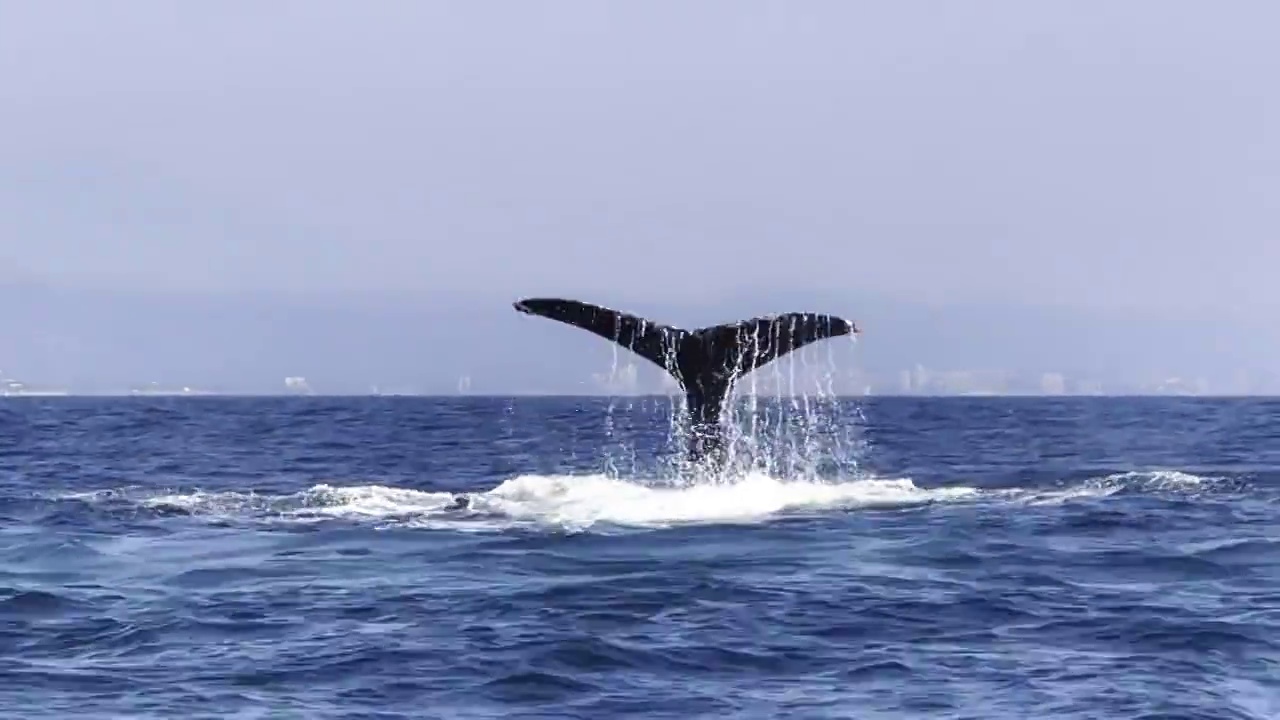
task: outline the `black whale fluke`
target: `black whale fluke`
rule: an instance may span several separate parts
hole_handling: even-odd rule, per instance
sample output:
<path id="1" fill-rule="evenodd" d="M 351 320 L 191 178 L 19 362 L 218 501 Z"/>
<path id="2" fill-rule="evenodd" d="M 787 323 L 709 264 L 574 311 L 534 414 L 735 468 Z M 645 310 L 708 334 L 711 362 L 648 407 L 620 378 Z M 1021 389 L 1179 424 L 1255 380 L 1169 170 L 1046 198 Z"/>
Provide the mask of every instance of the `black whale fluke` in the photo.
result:
<path id="1" fill-rule="evenodd" d="M 799 312 L 768 316 L 692 330 L 656 323 L 628 313 L 569 299 L 531 298 L 513 303 L 517 311 L 558 321 L 586 330 L 622 346 L 663 368 L 676 380 L 686 395 L 689 418 L 689 460 L 721 459 L 724 446 L 724 433 L 721 418 L 727 398 L 737 380 L 748 373 L 795 350 L 820 340 L 860 332 L 853 322 L 831 315 Z"/>

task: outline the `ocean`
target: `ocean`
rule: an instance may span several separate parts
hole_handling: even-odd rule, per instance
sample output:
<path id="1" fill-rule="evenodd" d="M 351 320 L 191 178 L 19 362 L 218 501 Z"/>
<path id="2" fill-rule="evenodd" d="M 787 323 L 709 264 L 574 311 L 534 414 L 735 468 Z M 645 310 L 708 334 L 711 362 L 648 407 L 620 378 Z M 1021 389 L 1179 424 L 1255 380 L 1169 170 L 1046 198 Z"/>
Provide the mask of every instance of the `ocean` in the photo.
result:
<path id="1" fill-rule="evenodd" d="M 763 400 L 737 409 L 738 465 L 730 478 L 705 478 L 678 472 L 679 439 L 666 398 L 0 398 L 0 717 L 11 718 L 1003 718 L 1280 718 L 1280 401 L 1260 399 L 1125 398 L 869 398 L 817 401 Z"/>

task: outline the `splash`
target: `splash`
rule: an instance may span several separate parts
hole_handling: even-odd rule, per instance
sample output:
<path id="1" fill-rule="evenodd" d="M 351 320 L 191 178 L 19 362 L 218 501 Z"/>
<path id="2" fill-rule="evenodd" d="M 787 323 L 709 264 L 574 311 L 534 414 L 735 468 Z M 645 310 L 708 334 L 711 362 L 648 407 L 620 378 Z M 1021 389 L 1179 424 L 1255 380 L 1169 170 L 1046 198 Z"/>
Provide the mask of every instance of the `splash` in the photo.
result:
<path id="1" fill-rule="evenodd" d="M 833 342 L 807 346 L 740 378 L 725 411 L 727 459 L 719 478 L 710 478 L 687 464 L 683 457 L 688 438 L 686 399 L 667 381 L 667 393 L 658 397 L 610 394 L 603 422 L 607 440 L 603 460 L 603 472 L 613 478 L 638 477 L 652 472 L 680 483 L 740 480 L 753 474 L 821 482 L 839 478 L 865 478 L 861 463 L 868 449 L 865 433 L 866 420 L 861 403 L 837 392 L 837 385 L 852 385 L 858 370 L 846 369 L 848 376 L 841 379 Z M 609 372 L 596 377 L 598 383 L 612 390 L 636 388 L 636 366 L 633 360 L 620 363 L 620 347 L 612 343 L 613 362 Z M 648 422 L 666 425 L 656 458 L 637 449 Z"/>
<path id="2" fill-rule="evenodd" d="M 803 478 L 815 482 L 826 477 L 863 477 L 862 460 L 868 450 L 864 432 L 866 421 L 861 404 L 836 392 L 837 368 L 834 343 L 828 342 L 818 346 L 811 346 L 745 376 L 738 400 L 731 405 L 727 419 L 730 429 L 729 467 L 736 472 L 760 472 L 776 476 Z M 815 356 L 822 356 L 823 362 L 815 363 Z M 850 342 L 857 343 L 856 336 L 850 336 Z"/>

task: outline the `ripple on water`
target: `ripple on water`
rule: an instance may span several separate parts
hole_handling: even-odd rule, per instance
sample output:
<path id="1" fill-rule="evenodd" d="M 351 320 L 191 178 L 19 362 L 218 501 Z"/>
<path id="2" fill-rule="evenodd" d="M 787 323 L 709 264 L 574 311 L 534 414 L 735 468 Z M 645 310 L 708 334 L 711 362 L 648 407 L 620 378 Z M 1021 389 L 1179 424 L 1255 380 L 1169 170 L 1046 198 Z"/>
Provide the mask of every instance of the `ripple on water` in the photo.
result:
<path id="1" fill-rule="evenodd" d="M 847 477 L 797 480 L 750 473 L 735 484 L 683 485 L 641 473 L 600 474 L 599 448 L 635 441 L 640 465 L 657 453 L 665 430 L 636 414 L 601 436 L 604 406 L 590 400 L 298 399 L 152 403 L 147 399 L 21 406 L 23 431 L 8 433 L 0 486 L 0 715 L 18 717 L 775 717 L 1099 718 L 1270 718 L 1280 715 L 1280 563 L 1275 556 L 1280 444 L 1273 449 L 1275 404 L 956 400 L 868 401 L 866 454 Z M 471 508 L 456 510 L 456 492 L 469 493 Z"/>

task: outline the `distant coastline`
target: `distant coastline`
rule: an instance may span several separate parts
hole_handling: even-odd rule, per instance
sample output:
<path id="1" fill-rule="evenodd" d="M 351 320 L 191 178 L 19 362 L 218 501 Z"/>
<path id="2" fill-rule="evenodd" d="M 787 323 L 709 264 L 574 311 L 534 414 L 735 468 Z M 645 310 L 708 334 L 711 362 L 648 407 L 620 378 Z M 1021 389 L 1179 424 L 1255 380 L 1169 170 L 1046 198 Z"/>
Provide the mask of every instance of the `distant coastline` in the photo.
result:
<path id="1" fill-rule="evenodd" d="M 42 391 L 0 392 L 0 398 L 88 398 L 111 399 L 140 398 L 216 398 L 303 399 L 320 400 L 340 398 L 373 398 L 439 400 L 571 399 L 602 400 L 677 400 L 677 395 L 648 394 L 618 395 L 599 393 L 558 393 L 534 392 L 447 394 L 443 393 L 393 393 L 339 392 L 306 394 L 281 392 L 154 391 L 95 391 L 43 390 Z M 935 393 L 909 394 L 898 393 L 870 394 L 821 394 L 816 393 L 772 394 L 761 393 L 756 396 L 763 399 L 817 397 L 850 400 L 1008 400 L 1024 399 L 1051 400 L 1178 398 L 1211 400 L 1280 398 L 1280 394 L 1271 393 L 1241 394 L 1222 393 L 1214 394 L 1141 392 L 1119 392 L 1094 394 L 990 393 L 957 394 Z"/>

